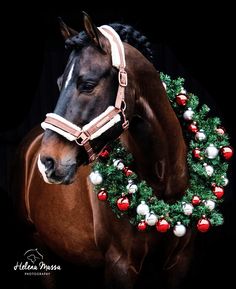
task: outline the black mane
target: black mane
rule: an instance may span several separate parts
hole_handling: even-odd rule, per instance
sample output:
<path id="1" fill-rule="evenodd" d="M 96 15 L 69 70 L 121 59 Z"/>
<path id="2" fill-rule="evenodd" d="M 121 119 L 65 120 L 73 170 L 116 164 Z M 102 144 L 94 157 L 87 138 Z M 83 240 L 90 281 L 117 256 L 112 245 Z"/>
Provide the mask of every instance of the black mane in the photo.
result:
<path id="1" fill-rule="evenodd" d="M 122 41 L 127 43 L 139 50 L 149 61 L 153 63 L 153 52 L 151 48 L 151 45 L 146 36 L 145 36 L 131 26 L 117 23 L 111 23 L 113 24 L 109 24 L 119 35 Z M 90 40 L 84 30 L 77 35 L 70 38 L 66 40 L 66 47 L 72 49 L 78 48 L 89 44 Z"/>

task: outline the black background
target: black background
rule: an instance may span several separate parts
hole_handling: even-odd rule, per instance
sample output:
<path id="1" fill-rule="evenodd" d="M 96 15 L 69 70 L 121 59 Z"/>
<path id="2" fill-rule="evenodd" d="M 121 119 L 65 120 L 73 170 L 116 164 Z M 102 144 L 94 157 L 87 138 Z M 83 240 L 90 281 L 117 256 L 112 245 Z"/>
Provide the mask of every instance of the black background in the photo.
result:
<path id="1" fill-rule="evenodd" d="M 202 100 L 213 108 L 213 113 L 221 116 L 224 126 L 231 137 L 231 143 L 235 148 L 234 108 L 232 104 L 235 94 L 234 72 L 235 62 L 234 25 L 233 8 L 226 2 L 208 7 L 198 2 L 192 2 L 187 5 L 173 4 L 168 1 L 164 4 L 156 3 L 155 7 L 148 2 L 140 6 L 131 4 L 132 8 L 127 8 L 125 2 L 121 0 L 120 7 L 114 1 L 105 7 L 95 7 L 91 4 L 70 6 L 69 1 L 62 7 L 49 8 L 44 4 L 35 3 L 24 7 L 14 7 L 14 12 L 9 13 L 10 28 L 9 23 L 5 23 L 4 30 L 7 35 L 4 42 L 6 50 L 3 60 L 8 63 L 4 71 L 7 78 L 3 85 L 7 89 L 7 93 L 2 95 L 5 104 L 1 107 L 1 189 L 7 194 L 7 179 L 9 175 L 9 163 L 17 145 L 27 131 L 42 120 L 45 113 L 52 110 L 57 97 L 56 78 L 62 73 L 65 61 L 63 40 L 60 34 L 57 17 L 61 16 L 67 24 L 79 31 L 83 29 L 81 11 L 84 10 L 91 15 L 97 25 L 107 24 L 115 21 L 130 24 L 146 35 L 156 48 L 158 69 L 175 76 L 188 77 L 187 82 L 192 92 L 198 94 Z M 201 235 L 197 241 L 197 253 L 190 272 L 186 288 L 223 288 L 229 288 L 229 284 L 235 284 L 232 266 L 235 243 L 235 189 L 236 169 L 234 156 L 229 177 L 231 182 L 227 188 L 223 210 L 225 217 L 225 225 L 219 228 L 214 228 L 211 232 Z M 2 112 L 7 112 L 9 117 L 5 118 Z M 153 282 L 154 286 L 158 287 L 158 282 Z M 152 286 L 149 280 L 148 285 Z"/>

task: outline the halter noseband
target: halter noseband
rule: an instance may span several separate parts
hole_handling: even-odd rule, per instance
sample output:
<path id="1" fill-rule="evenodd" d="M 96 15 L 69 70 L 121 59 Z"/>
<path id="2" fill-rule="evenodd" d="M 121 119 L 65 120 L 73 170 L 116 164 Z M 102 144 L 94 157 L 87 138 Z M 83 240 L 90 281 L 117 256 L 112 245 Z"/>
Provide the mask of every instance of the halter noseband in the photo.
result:
<path id="1" fill-rule="evenodd" d="M 123 122 L 122 127 L 124 130 L 128 128 L 129 124 L 124 112 L 126 106 L 125 101 L 125 88 L 127 85 L 127 74 L 125 70 L 126 63 L 125 62 L 125 56 L 124 49 L 123 45 L 119 36 L 113 28 L 109 26 L 105 25 L 98 28 L 103 35 L 107 38 L 111 46 L 112 65 L 119 70 L 118 74 L 118 78 L 119 84 L 115 104 L 115 106 L 109 106 L 105 111 L 95 118 L 90 122 L 81 128 L 62 117 L 54 113 L 50 113 L 46 114 L 46 119 L 40 124 L 44 130 L 48 129 L 52 130 L 61 135 L 70 141 L 75 141 L 79 145 L 84 147 L 87 153 L 89 158 L 89 162 L 93 162 L 96 158 L 96 154 L 91 146 L 89 141 L 98 137 L 110 128 L 117 122 L 121 121 L 121 114 L 123 117 Z"/>

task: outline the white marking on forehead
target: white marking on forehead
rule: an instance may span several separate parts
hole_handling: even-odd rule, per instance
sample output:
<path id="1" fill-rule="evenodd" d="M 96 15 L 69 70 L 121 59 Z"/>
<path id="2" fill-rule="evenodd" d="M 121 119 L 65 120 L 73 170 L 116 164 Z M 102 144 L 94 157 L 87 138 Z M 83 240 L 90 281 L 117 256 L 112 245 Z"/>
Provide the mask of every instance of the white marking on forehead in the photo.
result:
<path id="1" fill-rule="evenodd" d="M 70 70 L 65 83 L 65 88 L 68 86 L 69 82 L 70 81 L 72 77 L 72 73 L 74 68 L 74 63 L 72 63 Z"/>

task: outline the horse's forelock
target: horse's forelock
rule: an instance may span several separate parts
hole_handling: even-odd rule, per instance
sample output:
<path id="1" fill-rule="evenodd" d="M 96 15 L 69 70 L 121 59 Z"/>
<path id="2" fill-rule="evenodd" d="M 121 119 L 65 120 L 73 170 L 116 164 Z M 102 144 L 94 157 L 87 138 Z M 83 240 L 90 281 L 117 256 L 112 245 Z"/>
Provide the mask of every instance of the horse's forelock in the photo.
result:
<path id="1" fill-rule="evenodd" d="M 90 39 L 86 33 L 84 32 L 86 31 L 81 31 L 80 33 L 72 37 L 67 39 L 65 42 L 65 47 L 68 49 L 75 49 L 82 48 L 84 46 L 89 44 L 90 40 Z"/>

